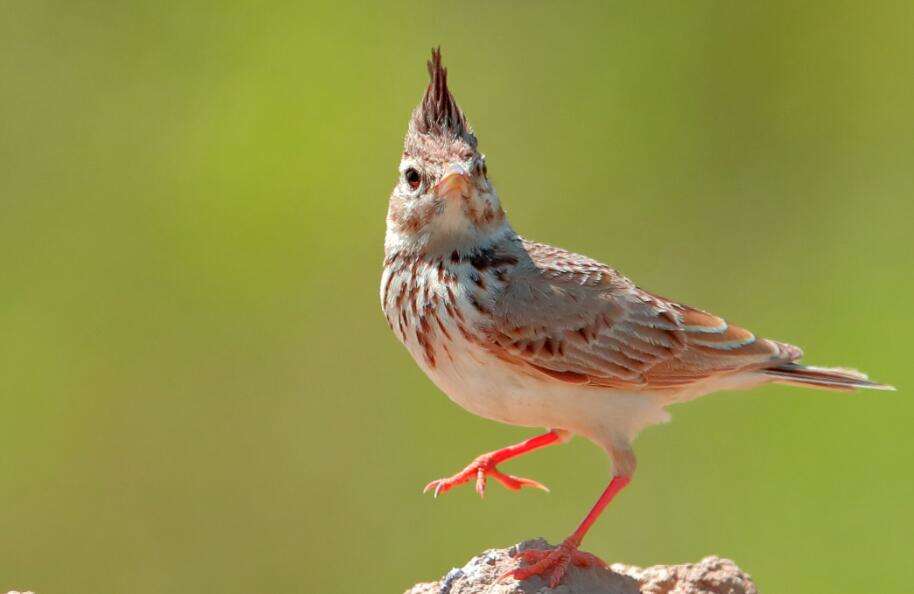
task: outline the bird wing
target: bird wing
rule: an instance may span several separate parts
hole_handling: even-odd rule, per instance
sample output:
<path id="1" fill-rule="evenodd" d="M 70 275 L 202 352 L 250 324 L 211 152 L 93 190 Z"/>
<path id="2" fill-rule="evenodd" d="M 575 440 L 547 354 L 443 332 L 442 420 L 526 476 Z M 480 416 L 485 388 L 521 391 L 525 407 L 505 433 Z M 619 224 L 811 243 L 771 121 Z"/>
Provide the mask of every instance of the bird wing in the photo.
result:
<path id="1" fill-rule="evenodd" d="M 644 291 L 613 269 L 590 258 L 551 246 L 523 240 L 523 247 L 530 259 L 517 269 L 517 277 L 498 301 L 493 325 L 487 332 L 490 346 L 500 358 L 561 381 L 607 387 L 645 389 L 677 389 L 714 376 L 776 366 L 799 358 L 803 354 L 797 347 L 757 337 L 747 330 L 728 323 L 722 318 Z"/>

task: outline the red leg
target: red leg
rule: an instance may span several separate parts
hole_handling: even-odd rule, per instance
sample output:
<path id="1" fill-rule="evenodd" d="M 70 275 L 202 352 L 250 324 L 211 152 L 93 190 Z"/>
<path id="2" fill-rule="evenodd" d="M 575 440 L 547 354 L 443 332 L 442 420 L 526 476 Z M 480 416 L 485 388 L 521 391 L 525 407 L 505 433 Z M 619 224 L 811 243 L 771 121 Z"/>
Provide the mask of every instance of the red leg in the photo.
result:
<path id="1" fill-rule="evenodd" d="M 518 580 L 522 580 L 533 575 L 541 575 L 547 573 L 550 588 L 558 585 L 570 564 L 586 567 L 596 565 L 605 567 L 605 563 L 593 555 L 579 551 L 578 549 L 586 533 L 612 499 L 630 482 L 630 477 L 615 476 L 587 515 L 575 531 L 557 547 L 551 550 L 526 550 L 519 553 L 520 559 L 532 564 L 508 572 L 504 577 L 511 576 Z"/>
<path id="2" fill-rule="evenodd" d="M 472 478 L 476 478 L 476 490 L 480 497 L 484 496 L 487 476 L 491 476 L 510 489 L 518 490 L 524 487 L 533 487 L 548 491 L 547 487 L 536 481 L 502 473 L 496 467 L 499 463 L 540 448 L 560 441 L 562 437 L 558 431 L 554 430 L 546 433 L 498 450 L 481 455 L 454 476 L 433 481 L 426 485 L 423 492 L 434 489 L 434 497 L 468 481 Z"/>

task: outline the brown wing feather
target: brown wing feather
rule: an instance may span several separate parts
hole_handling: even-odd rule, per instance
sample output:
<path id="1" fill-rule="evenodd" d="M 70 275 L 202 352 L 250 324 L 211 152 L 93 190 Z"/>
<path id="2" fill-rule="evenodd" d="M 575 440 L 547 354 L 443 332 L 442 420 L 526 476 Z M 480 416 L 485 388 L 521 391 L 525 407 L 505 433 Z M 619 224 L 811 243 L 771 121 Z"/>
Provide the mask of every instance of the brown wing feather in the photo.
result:
<path id="1" fill-rule="evenodd" d="M 755 337 L 752 333 L 712 314 L 674 302 L 642 290 L 612 268 L 589 258 L 547 245 L 524 241 L 523 246 L 530 259 L 528 268 L 518 267 L 514 292 L 505 295 L 500 315 L 488 333 L 490 346 L 501 358 L 562 381 L 618 388 L 667 389 L 682 387 L 714 376 L 776 366 L 799 358 L 802 352 L 796 347 Z"/>

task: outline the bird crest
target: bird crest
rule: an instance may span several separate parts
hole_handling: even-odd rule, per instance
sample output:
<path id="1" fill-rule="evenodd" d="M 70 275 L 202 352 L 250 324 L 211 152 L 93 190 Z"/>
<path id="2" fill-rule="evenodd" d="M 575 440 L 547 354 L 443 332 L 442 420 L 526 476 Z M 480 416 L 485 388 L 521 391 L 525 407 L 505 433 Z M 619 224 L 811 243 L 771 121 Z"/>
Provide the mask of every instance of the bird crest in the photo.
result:
<path id="1" fill-rule="evenodd" d="M 447 69 L 442 66 L 440 47 L 432 50 L 432 57 L 427 63 L 430 81 L 421 101 L 412 114 L 409 130 L 421 134 L 440 137 L 446 140 L 456 140 L 465 142 L 470 148 L 475 149 L 477 141 L 463 111 L 459 107 L 447 84 Z"/>

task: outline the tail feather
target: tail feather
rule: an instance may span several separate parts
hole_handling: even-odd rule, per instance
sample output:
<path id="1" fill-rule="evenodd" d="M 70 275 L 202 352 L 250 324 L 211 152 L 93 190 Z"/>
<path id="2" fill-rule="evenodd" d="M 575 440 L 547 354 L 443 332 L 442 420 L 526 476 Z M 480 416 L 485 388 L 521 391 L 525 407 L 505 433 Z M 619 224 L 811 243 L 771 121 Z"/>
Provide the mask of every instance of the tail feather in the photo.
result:
<path id="1" fill-rule="evenodd" d="M 773 378 L 775 382 L 801 386 L 840 391 L 852 391 L 856 389 L 895 390 L 894 386 L 879 383 L 869 380 L 867 375 L 856 370 L 844 368 L 831 368 L 806 366 L 795 363 L 787 363 L 776 367 L 764 370 L 765 374 Z"/>

